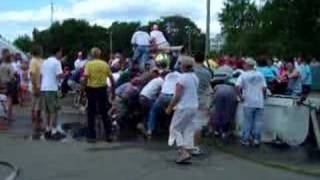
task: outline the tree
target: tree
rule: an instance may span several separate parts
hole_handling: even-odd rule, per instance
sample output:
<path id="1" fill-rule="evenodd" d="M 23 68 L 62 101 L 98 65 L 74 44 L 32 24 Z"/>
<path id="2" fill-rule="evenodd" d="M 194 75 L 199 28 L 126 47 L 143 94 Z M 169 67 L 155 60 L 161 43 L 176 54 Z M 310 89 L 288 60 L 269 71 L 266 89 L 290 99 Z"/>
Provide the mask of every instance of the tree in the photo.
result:
<path id="1" fill-rule="evenodd" d="M 133 34 L 140 25 L 140 23 L 138 22 L 114 22 L 108 29 L 109 32 L 112 32 L 112 34 L 113 48 L 115 52 L 120 52 L 127 56 L 131 55 L 132 51 L 131 42 L 131 38 Z"/>
<path id="2" fill-rule="evenodd" d="M 237 54 L 237 55 L 241 56 L 245 53 L 252 54 L 256 46 L 254 46 L 254 37 L 257 36 L 257 29 L 259 24 L 258 19 L 258 12 L 257 8 L 255 4 L 249 0 L 227 0 L 224 4 L 223 12 L 219 14 L 219 19 L 222 24 L 222 32 L 226 39 L 224 50 L 233 54 Z"/>
<path id="3" fill-rule="evenodd" d="M 47 29 L 40 31 L 37 29 L 33 29 L 33 41 L 29 40 L 33 43 L 39 44 L 43 47 L 45 56 L 49 56 L 50 48 L 54 46 L 61 46 L 68 57 L 69 63 L 72 64 L 78 51 L 83 51 L 87 52 L 94 46 L 101 48 L 103 53 L 104 59 L 108 59 L 110 52 L 110 35 L 112 32 L 112 40 L 113 52 L 120 52 L 127 56 L 132 56 L 132 51 L 131 38 L 137 27 L 141 26 L 140 22 L 113 22 L 109 28 L 102 27 L 98 25 L 91 25 L 85 20 L 68 19 L 62 22 L 55 22 Z M 190 47 L 192 53 L 199 51 L 204 51 L 205 43 L 205 36 L 197 26 L 188 18 L 180 16 L 168 16 L 149 23 L 148 28 L 155 23 L 157 23 L 169 41 L 171 45 L 185 45 L 186 47 Z"/>
<path id="4" fill-rule="evenodd" d="M 320 42 L 320 37 L 319 33 L 320 27 L 320 1 L 308 0 L 265 0 L 263 6 L 259 8 L 256 8 L 255 3 L 249 0 L 227 0 L 223 11 L 220 15 L 220 21 L 223 26 L 223 32 L 226 37 L 226 45 L 223 49 L 230 53 L 239 52 L 239 43 L 241 46 L 243 51 L 250 55 L 255 55 L 263 53 L 281 57 L 290 56 L 295 56 L 301 54 L 317 55 Z M 239 24 L 243 27 L 241 29 Z"/>
<path id="5" fill-rule="evenodd" d="M 23 36 L 20 36 L 16 39 L 14 40 L 13 44 L 17 47 L 24 52 L 30 52 L 31 47 L 32 43 L 32 42 L 31 38 L 27 35 L 21 35 Z"/>
<path id="6" fill-rule="evenodd" d="M 83 51 L 88 52 L 93 46 L 97 46 L 102 49 L 102 52 L 109 53 L 109 49 L 108 38 L 109 38 L 107 29 L 103 27 L 95 25 L 91 27 L 88 22 L 84 20 L 69 19 L 62 22 L 63 23 L 56 22 L 51 25 L 50 28 L 42 31 L 34 30 L 33 33 L 34 42 L 43 46 L 46 57 L 49 55 L 49 51 L 52 46 L 61 46 L 68 57 L 69 60 L 74 60 L 76 55 L 78 51 Z M 103 55 L 106 56 L 106 54 Z"/>

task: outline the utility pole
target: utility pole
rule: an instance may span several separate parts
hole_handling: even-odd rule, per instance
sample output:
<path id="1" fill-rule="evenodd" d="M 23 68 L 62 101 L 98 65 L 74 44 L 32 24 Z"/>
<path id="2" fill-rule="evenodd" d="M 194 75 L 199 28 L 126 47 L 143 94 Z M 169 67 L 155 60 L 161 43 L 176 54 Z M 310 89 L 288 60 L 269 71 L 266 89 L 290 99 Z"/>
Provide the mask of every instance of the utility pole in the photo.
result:
<path id="1" fill-rule="evenodd" d="M 207 58 L 209 54 L 210 50 L 210 19 L 211 21 L 210 16 L 211 18 L 210 14 L 211 0 L 207 0 L 207 10 L 206 25 L 206 36 L 205 51 L 205 57 Z"/>
<path id="2" fill-rule="evenodd" d="M 190 46 L 192 46 L 191 42 L 192 44 L 191 37 L 191 29 L 189 29 L 188 36 L 188 42 L 189 46 L 188 47 L 189 55 L 193 54 L 192 53 L 192 47 Z"/>
<path id="3" fill-rule="evenodd" d="M 191 45 L 192 47 L 191 43 L 192 43 L 191 39 L 191 35 L 192 31 L 190 26 L 187 26 L 188 41 L 188 52 L 190 56 L 192 54 L 192 50 L 190 49 L 192 49 Z"/>
<path id="4" fill-rule="evenodd" d="M 112 58 L 113 50 L 113 42 L 112 35 L 112 31 L 109 31 L 109 40 L 110 54 L 110 60 Z"/>
<path id="5" fill-rule="evenodd" d="M 51 0 L 51 14 L 50 19 L 51 17 L 50 22 L 52 26 L 53 23 L 53 19 L 54 9 L 53 0 Z"/>

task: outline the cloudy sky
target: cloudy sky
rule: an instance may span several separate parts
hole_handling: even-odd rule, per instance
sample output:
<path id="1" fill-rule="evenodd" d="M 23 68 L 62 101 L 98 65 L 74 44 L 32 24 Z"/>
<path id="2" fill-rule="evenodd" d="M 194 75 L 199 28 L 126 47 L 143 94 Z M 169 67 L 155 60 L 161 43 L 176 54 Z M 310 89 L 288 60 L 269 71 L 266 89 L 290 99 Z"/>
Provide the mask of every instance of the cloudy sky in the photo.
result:
<path id="1" fill-rule="evenodd" d="M 179 14 L 191 18 L 203 31 L 205 30 L 206 8 L 206 0 L 53 0 L 54 4 L 54 20 L 61 20 L 69 18 L 79 18 L 88 20 L 92 24 L 98 24 L 107 27 L 114 21 L 141 21 L 143 24 L 150 20 L 156 19 L 162 16 L 173 15 Z M 50 0 L 0 0 L 0 34 L 7 39 L 12 40 L 22 34 L 31 34 L 34 27 L 35 27 L 41 30 L 48 27 L 50 23 Z M 223 6 L 223 0 L 211 0 L 211 7 L 212 14 L 211 19 L 211 33 L 214 34 L 220 32 L 220 26 L 217 20 L 217 15 L 221 10 Z"/>

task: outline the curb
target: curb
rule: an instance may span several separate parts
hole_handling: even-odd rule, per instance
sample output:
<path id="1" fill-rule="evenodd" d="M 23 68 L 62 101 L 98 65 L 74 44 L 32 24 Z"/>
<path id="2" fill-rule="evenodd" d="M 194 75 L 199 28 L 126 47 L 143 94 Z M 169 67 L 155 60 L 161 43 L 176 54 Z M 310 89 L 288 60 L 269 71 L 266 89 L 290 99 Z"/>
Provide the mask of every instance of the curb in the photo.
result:
<path id="1" fill-rule="evenodd" d="M 281 163 L 280 162 L 264 161 L 249 157 L 244 155 L 238 154 L 226 148 L 220 143 L 214 140 L 213 141 L 207 140 L 206 140 L 207 144 L 210 146 L 212 146 L 216 147 L 219 151 L 232 155 L 241 159 L 245 160 L 268 167 L 275 168 L 292 172 L 303 175 L 311 176 L 316 177 L 320 177 L 320 169 L 319 167 L 319 171 L 310 171 L 304 168 L 302 168 L 292 165 Z"/>

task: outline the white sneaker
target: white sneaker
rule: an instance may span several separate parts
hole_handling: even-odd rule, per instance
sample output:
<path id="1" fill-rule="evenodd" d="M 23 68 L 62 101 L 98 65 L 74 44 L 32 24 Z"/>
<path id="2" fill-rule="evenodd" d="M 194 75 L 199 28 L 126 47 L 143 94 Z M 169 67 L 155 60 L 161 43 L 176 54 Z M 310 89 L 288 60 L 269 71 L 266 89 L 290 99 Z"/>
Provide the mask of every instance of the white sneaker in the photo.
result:
<path id="1" fill-rule="evenodd" d="M 196 147 L 198 146 L 194 147 L 191 151 L 191 154 L 195 156 L 200 155 L 204 154 L 203 153 L 203 152 L 200 147 Z"/>

